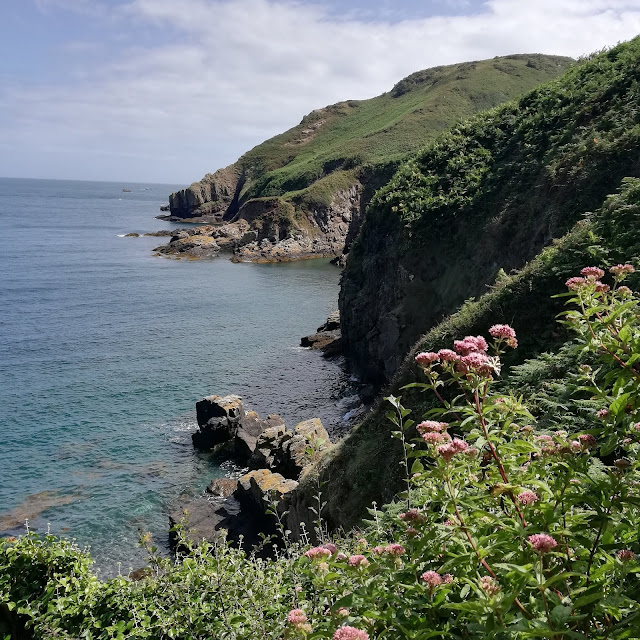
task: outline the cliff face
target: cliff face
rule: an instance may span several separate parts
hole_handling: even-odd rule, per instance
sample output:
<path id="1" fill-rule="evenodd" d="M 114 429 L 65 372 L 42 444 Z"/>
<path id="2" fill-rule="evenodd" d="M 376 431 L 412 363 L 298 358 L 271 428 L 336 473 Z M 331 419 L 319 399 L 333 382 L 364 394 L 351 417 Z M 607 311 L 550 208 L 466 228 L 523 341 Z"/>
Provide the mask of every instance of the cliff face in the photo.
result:
<path id="1" fill-rule="evenodd" d="M 237 200 L 244 181 L 242 170 L 235 164 L 207 175 L 200 181 L 193 184 L 185 189 L 172 193 L 169 198 L 169 208 L 172 216 L 186 219 L 207 216 L 220 220 L 231 217 L 237 212 Z"/>
<path id="2" fill-rule="evenodd" d="M 571 69 L 564 77 L 530 93 L 518 102 L 477 117 L 454 129 L 405 165 L 373 199 L 362 230 L 350 254 L 343 278 L 340 305 L 344 343 L 358 371 L 367 379 L 379 384 L 389 381 L 409 349 L 417 339 L 467 299 L 482 295 L 500 272 L 520 268 L 554 238 L 564 234 L 583 213 L 599 206 L 606 194 L 614 191 L 623 177 L 640 175 L 640 117 L 636 109 L 640 75 L 640 40 L 635 40 Z"/>
<path id="3" fill-rule="evenodd" d="M 238 253 L 237 259 L 277 260 L 341 254 L 357 235 L 364 208 L 375 189 L 381 186 L 380 176 L 391 177 L 390 169 L 454 124 L 473 114 L 513 98 L 564 71 L 573 61 L 567 58 L 532 54 L 439 67 L 416 73 L 398 83 L 390 92 L 369 100 L 343 102 L 309 113 L 298 126 L 255 147 L 233 164 L 170 196 L 170 215 L 184 219 L 203 218 L 211 222 L 232 221 L 252 215 L 252 201 L 263 212 L 255 218 L 256 243 Z M 286 222 L 281 219 L 284 210 L 289 210 Z M 289 229 L 285 237 L 279 233 L 284 228 Z M 272 235 L 277 225 L 278 239 Z"/>

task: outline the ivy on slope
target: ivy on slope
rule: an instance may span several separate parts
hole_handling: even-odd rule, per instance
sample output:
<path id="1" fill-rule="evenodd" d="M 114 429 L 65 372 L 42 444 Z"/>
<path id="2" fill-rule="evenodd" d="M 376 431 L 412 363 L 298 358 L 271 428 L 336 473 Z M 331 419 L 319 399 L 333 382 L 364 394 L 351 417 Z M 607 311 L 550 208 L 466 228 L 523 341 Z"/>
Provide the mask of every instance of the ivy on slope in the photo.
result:
<path id="1" fill-rule="evenodd" d="M 565 202 L 565 206 L 578 208 L 585 199 L 584 191 L 596 193 L 611 182 L 632 157 L 634 166 L 630 175 L 637 169 L 637 147 L 640 137 L 640 37 L 579 63 L 561 77 L 533 91 L 520 100 L 475 117 L 442 136 L 413 160 L 405 164 L 388 185 L 379 191 L 372 202 L 372 212 L 380 214 L 396 213 L 411 226 L 428 230 L 471 212 L 489 214 L 485 207 L 491 195 L 513 193 L 536 198 L 548 196 L 540 191 L 540 178 L 546 179 L 549 185 L 569 186 L 580 196 Z M 564 211 L 568 218 L 576 211 Z"/>

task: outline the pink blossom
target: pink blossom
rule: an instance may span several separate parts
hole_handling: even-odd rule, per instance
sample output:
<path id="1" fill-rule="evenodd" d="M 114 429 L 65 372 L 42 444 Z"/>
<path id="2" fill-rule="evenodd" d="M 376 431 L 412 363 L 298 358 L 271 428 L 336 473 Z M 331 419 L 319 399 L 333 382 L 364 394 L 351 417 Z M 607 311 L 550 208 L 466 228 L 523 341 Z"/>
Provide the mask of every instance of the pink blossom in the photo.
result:
<path id="1" fill-rule="evenodd" d="M 536 493 L 529 490 L 526 490 L 517 495 L 517 499 L 519 503 L 526 506 L 536 502 L 539 498 Z"/>
<path id="2" fill-rule="evenodd" d="M 482 336 L 467 336 L 462 340 L 458 340 L 454 341 L 454 349 L 457 354 L 464 356 L 476 352 L 485 352 L 488 348 L 486 341 Z"/>
<path id="3" fill-rule="evenodd" d="M 336 630 L 332 637 L 332 640 L 369 640 L 369 635 L 365 631 L 349 626 L 343 626 Z"/>
<path id="4" fill-rule="evenodd" d="M 489 332 L 491 336 L 497 339 L 502 339 L 507 340 L 516 338 L 516 333 L 514 329 L 510 326 L 505 324 L 497 324 L 490 327 Z"/>
<path id="5" fill-rule="evenodd" d="M 572 291 L 579 291 L 587 285 L 587 281 L 583 278 L 579 277 L 573 277 L 568 279 L 565 283 L 568 289 Z"/>
<path id="6" fill-rule="evenodd" d="M 579 441 L 575 440 L 571 440 L 569 444 L 572 451 L 576 453 L 581 451 L 582 449 L 582 445 Z"/>
<path id="7" fill-rule="evenodd" d="M 346 554 L 342 552 L 340 552 L 336 555 L 335 559 L 338 561 L 344 561 L 348 558 Z"/>
<path id="8" fill-rule="evenodd" d="M 337 552 L 337 548 L 335 544 L 331 543 L 326 543 L 321 545 L 321 547 L 330 551 L 331 555 L 335 554 Z"/>
<path id="9" fill-rule="evenodd" d="M 640 432 L 640 422 L 636 423 L 633 426 L 636 431 Z"/>
<path id="10" fill-rule="evenodd" d="M 532 546 L 535 551 L 542 554 L 546 553 L 557 546 L 555 539 L 547 534 L 541 533 L 543 534 L 535 534 L 528 537 L 528 540 Z"/>
<path id="11" fill-rule="evenodd" d="M 410 522 L 415 521 L 420 522 L 424 521 L 424 516 L 416 508 L 412 508 L 405 512 L 398 515 L 400 519 L 406 522 Z"/>
<path id="12" fill-rule="evenodd" d="M 302 609 L 294 609 L 289 612 L 288 617 L 288 622 L 293 625 L 296 626 L 303 624 L 307 621 L 307 617 Z"/>
<path id="13" fill-rule="evenodd" d="M 421 435 L 425 443 L 433 445 L 438 444 L 445 442 L 451 438 L 447 433 L 442 433 L 428 432 Z"/>
<path id="14" fill-rule="evenodd" d="M 423 573 L 419 578 L 428 585 L 432 589 L 442 584 L 443 580 L 441 575 L 434 571 L 430 570 Z"/>
<path id="15" fill-rule="evenodd" d="M 399 556 L 405 554 L 405 548 L 401 545 L 397 543 L 393 543 L 386 546 L 385 551 L 388 555 Z"/>
<path id="16" fill-rule="evenodd" d="M 431 352 L 423 352 L 418 354 L 415 358 L 415 360 L 419 365 L 423 367 L 427 367 L 439 360 L 437 353 Z"/>
<path id="17" fill-rule="evenodd" d="M 626 562 L 634 560 L 635 556 L 634 552 L 628 549 L 624 549 L 626 550 L 621 550 L 617 552 L 617 556 L 622 562 Z"/>
<path id="18" fill-rule="evenodd" d="M 477 352 L 473 352 L 460 358 L 457 364 L 458 371 L 465 373 L 474 373 L 489 378 L 496 369 L 494 362 L 491 358 L 484 353 Z"/>
<path id="19" fill-rule="evenodd" d="M 612 266 L 609 270 L 615 277 L 621 279 L 625 276 L 631 273 L 634 273 L 635 270 L 633 266 L 629 264 L 617 264 L 619 265 Z"/>
<path id="20" fill-rule="evenodd" d="M 605 272 L 601 269 L 597 267 L 584 267 L 581 271 L 581 275 L 591 280 L 598 280 L 604 276 Z"/>
<path id="21" fill-rule="evenodd" d="M 348 565 L 356 567 L 360 566 L 365 567 L 370 564 L 364 555 L 355 554 L 357 555 L 351 555 L 349 558 Z"/>
<path id="22" fill-rule="evenodd" d="M 458 523 L 454 520 L 450 518 L 444 522 L 445 526 L 456 526 L 457 524 Z"/>
<path id="23" fill-rule="evenodd" d="M 605 293 L 609 291 L 610 290 L 610 286 L 603 283 L 599 281 L 595 281 L 595 291 L 598 293 Z"/>
<path id="24" fill-rule="evenodd" d="M 383 554 L 385 551 L 385 547 L 381 546 L 376 546 L 375 548 L 374 546 L 373 552 L 374 554 L 379 555 Z"/>
<path id="25" fill-rule="evenodd" d="M 500 591 L 500 587 L 492 577 L 488 576 L 483 576 L 480 580 L 480 586 L 490 597 L 496 594 Z"/>
<path id="26" fill-rule="evenodd" d="M 408 527 L 406 531 L 407 537 L 412 538 L 418 536 L 419 532 L 413 527 Z"/>
<path id="27" fill-rule="evenodd" d="M 600 419 L 603 419 L 609 416 L 609 410 L 607 409 L 601 409 L 596 413 L 596 417 Z"/>
<path id="28" fill-rule="evenodd" d="M 623 286 L 618 287 L 617 292 L 621 297 L 629 297 L 633 295 L 633 294 L 632 290 L 628 287 L 623 285 Z"/>
<path id="29" fill-rule="evenodd" d="M 330 557 L 332 554 L 330 550 L 322 546 L 318 547 L 314 547 L 308 550 L 304 555 L 308 558 L 312 560 L 319 558 L 321 559 Z"/>
<path id="30" fill-rule="evenodd" d="M 450 584 L 453 582 L 454 578 L 452 574 L 445 574 L 442 576 L 442 580 L 443 584 Z"/>
<path id="31" fill-rule="evenodd" d="M 589 434 L 582 434 L 576 437 L 578 440 L 585 449 L 593 448 L 597 446 L 597 440 L 593 435 Z"/>
<path id="32" fill-rule="evenodd" d="M 459 355 L 455 351 L 448 349 L 442 349 L 437 352 L 437 354 L 441 362 L 455 362 L 459 359 Z"/>
<path id="33" fill-rule="evenodd" d="M 422 422 L 418 424 L 416 428 L 419 433 L 423 434 L 427 432 L 441 432 L 447 429 L 449 425 L 445 422 L 441 422 L 429 420 Z"/>
<path id="34" fill-rule="evenodd" d="M 448 463 L 452 457 L 460 453 L 466 453 L 469 449 L 469 445 L 464 441 L 455 437 L 450 443 L 438 446 L 436 450 L 438 454 L 442 456 L 445 460 Z"/>
<path id="35" fill-rule="evenodd" d="M 555 445 L 553 439 L 550 435 L 544 434 L 535 437 L 534 440 L 537 442 L 543 443 L 551 445 Z"/>

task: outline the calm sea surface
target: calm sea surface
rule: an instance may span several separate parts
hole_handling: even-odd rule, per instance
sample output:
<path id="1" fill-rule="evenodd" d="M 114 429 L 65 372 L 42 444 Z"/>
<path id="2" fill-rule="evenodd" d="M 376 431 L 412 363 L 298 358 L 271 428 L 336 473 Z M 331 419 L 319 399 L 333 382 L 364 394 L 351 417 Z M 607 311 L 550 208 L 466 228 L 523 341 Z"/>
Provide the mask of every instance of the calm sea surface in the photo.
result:
<path id="1" fill-rule="evenodd" d="M 348 382 L 339 365 L 298 347 L 300 336 L 311 333 L 337 305 L 339 271 L 322 259 L 278 265 L 231 264 L 225 257 L 207 261 L 171 260 L 152 256 L 152 248 L 168 240 L 154 237 L 126 238 L 121 234 L 181 226 L 155 220 L 159 207 L 179 185 L 130 184 L 0 179 L 0 533 L 22 533 L 26 518 L 33 528 L 61 533 L 87 545 L 104 575 L 140 565 L 144 557 L 136 547 L 138 529 L 153 532 L 160 546 L 167 544 L 167 510 L 181 495 L 198 495 L 212 478 L 232 472 L 234 468 L 192 449 L 190 435 L 196 429 L 194 403 L 210 393 L 240 393 L 259 414 L 280 413 L 289 425 L 317 415 L 328 425 L 341 421 L 338 399 L 348 391 Z"/>

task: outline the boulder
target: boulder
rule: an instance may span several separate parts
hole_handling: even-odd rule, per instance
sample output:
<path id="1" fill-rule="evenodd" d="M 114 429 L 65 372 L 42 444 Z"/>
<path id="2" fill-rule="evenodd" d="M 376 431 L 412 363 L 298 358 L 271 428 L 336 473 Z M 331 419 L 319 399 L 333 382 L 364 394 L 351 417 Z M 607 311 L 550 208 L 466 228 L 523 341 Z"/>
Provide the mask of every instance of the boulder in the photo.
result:
<path id="1" fill-rule="evenodd" d="M 220 501 L 210 501 L 204 498 L 198 498 L 190 501 L 169 513 L 169 521 L 171 529 L 169 538 L 172 546 L 177 546 L 177 535 L 173 529 L 177 524 L 185 523 L 187 538 L 195 543 L 205 539 L 211 542 L 224 539 L 224 535 L 220 530 L 226 515 L 221 509 Z"/>
<path id="2" fill-rule="evenodd" d="M 240 396 L 230 395 L 224 397 L 213 395 L 205 398 L 196 403 L 196 411 L 199 431 L 192 435 L 193 444 L 197 448 L 203 450 L 211 449 L 221 444 L 231 441 L 236 435 L 240 421 L 245 415 L 244 407 Z"/>
<path id="3" fill-rule="evenodd" d="M 258 469 L 250 472 L 241 477 L 238 481 L 234 496 L 243 508 L 247 508 L 255 514 L 266 517 L 271 502 L 277 502 L 279 511 L 284 512 L 286 508 L 287 495 L 298 487 L 298 481 L 284 478 L 281 474 L 273 472 L 267 469 Z"/>
<path id="4" fill-rule="evenodd" d="M 205 492 L 218 498 L 226 498 L 232 495 L 237 486 L 237 479 L 222 477 L 224 478 L 216 478 L 212 480 L 205 490 Z"/>
<path id="5" fill-rule="evenodd" d="M 284 422 L 280 416 L 276 414 L 268 415 L 266 419 L 260 419 L 257 413 L 253 411 L 248 411 L 240 421 L 234 440 L 234 454 L 237 459 L 246 462 L 251 458 L 256 449 L 258 440 L 261 435 L 266 429 L 281 428 L 284 430 L 285 426 Z"/>

